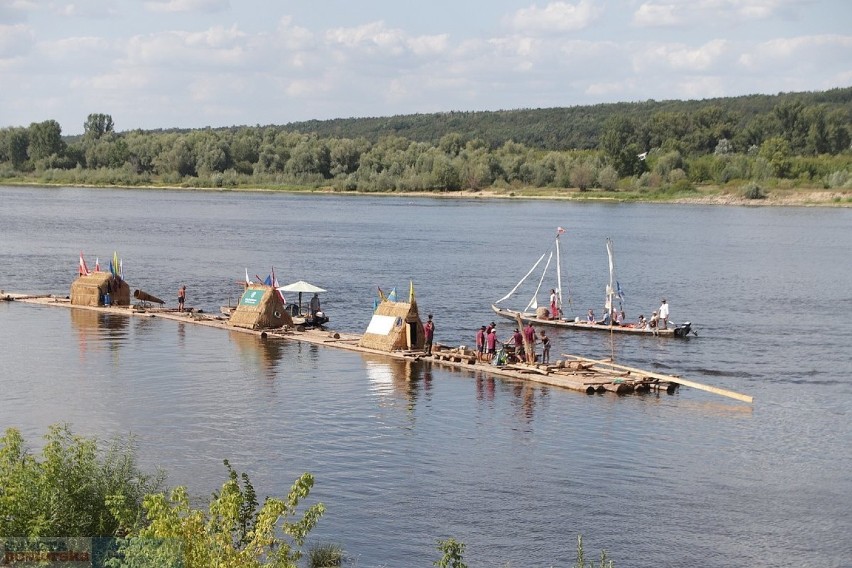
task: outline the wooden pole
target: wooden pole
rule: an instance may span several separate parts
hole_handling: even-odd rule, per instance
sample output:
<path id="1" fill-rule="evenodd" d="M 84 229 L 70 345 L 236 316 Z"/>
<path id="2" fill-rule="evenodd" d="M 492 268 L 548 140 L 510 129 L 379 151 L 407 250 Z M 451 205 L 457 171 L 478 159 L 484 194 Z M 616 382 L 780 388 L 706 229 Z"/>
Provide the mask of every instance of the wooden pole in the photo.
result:
<path id="1" fill-rule="evenodd" d="M 615 369 L 625 370 L 657 379 L 675 383 L 697 389 L 702 390 L 748 403 L 753 403 L 753 397 L 732 391 L 672 376 L 617 364 L 611 362 L 596 360 L 568 354 L 562 355 L 573 359 L 593 363 L 597 365 L 605 365 Z"/>
<path id="2" fill-rule="evenodd" d="M 532 360 L 535 361 L 535 349 L 534 345 L 528 340 L 526 335 L 524 331 L 523 323 L 520 315 L 516 314 L 515 318 L 523 339 L 523 343 L 525 351 L 526 363 L 529 364 L 530 358 L 532 355 Z"/>

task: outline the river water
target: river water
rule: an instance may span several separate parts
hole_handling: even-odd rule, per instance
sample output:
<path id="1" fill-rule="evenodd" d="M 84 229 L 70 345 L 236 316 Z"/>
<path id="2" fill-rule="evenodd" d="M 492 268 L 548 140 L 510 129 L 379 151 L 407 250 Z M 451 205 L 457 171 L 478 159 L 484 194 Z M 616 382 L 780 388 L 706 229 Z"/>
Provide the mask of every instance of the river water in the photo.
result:
<path id="1" fill-rule="evenodd" d="M 226 479 L 222 459 L 249 473 L 260 495 L 285 495 L 296 476 L 308 470 L 317 478 L 311 497 L 328 507 L 310 541 L 340 543 L 354 567 L 429 566 L 439 557 L 435 542 L 450 536 L 465 543 L 469 567 L 572 566 L 579 533 L 590 557 L 605 549 L 619 566 L 852 566 L 851 348 L 852 338 L 852 213 L 849 209 L 773 208 L 446 199 L 181 191 L 1 187 L 0 192 L 0 290 L 68 295 L 82 249 L 90 267 L 119 253 L 130 289 L 142 289 L 175 305 L 178 286 L 187 284 L 188 305 L 210 312 L 238 298 L 245 271 L 263 278 L 273 269 L 282 284 L 304 279 L 329 290 L 322 297 L 334 330 L 359 333 L 367 327 L 377 287 L 407 296 L 411 279 L 421 311 L 436 317 L 436 342 L 471 345 L 477 327 L 494 319 L 489 305 L 509 291 L 551 244 L 557 226 L 562 226 L 563 272 L 576 315 L 601 307 L 608 273 L 604 240 L 611 236 L 629 320 L 652 311 L 667 297 L 674 321 L 690 320 L 700 336 L 682 340 L 552 331 L 554 354 L 570 352 L 664 372 L 755 396 L 752 406 L 686 387 L 673 395 L 591 396 L 472 373 L 248 336 L 158 319 L 136 319 L 0 302 L 0 428 L 19 427 L 36 450 L 49 423 L 68 422 L 77 433 L 103 438 L 130 433 L 138 436 L 143 466 L 166 468 L 171 485 L 187 485 L 195 495 L 207 495 Z M 501 339 L 509 333 L 509 320 L 497 321 Z"/>

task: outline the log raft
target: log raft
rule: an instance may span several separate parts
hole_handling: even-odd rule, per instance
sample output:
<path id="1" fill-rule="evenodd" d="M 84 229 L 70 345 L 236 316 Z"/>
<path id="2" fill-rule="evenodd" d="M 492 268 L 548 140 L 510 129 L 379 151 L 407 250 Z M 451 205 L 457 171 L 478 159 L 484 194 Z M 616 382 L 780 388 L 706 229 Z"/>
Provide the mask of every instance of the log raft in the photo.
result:
<path id="1" fill-rule="evenodd" d="M 754 402 L 751 396 L 669 375 L 647 371 L 606 361 L 565 354 L 565 359 L 549 364 L 514 363 L 500 366 L 478 361 L 474 351 L 461 346 L 456 348 L 434 344 L 431 357 L 422 351 L 397 351 L 387 352 L 359 346 L 360 335 L 332 332 L 316 329 L 291 328 L 268 330 L 253 330 L 227 325 L 227 317 L 220 315 L 210 315 L 191 309 L 181 313 L 174 309 L 139 306 L 72 306 L 67 298 L 50 295 L 29 295 L 1 292 L 0 301 L 18 301 L 29 304 L 63 307 L 136 317 L 158 318 L 224 329 L 234 332 L 287 341 L 296 341 L 364 353 L 375 354 L 392 358 L 419 361 L 460 370 L 483 372 L 506 379 L 543 384 L 591 394 L 610 392 L 620 395 L 663 391 L 672 395 L 680 385 L 695 388 L 748 403 Z"/>

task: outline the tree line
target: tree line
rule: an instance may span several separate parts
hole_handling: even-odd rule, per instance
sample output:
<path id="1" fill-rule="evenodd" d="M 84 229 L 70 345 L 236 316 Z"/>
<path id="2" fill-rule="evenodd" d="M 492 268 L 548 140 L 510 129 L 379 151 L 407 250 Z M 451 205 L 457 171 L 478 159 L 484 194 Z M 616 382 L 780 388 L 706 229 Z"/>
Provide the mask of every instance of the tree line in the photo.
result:
<path id="1" fill-rule="evenodd" d="M 359 119 L 302 122 L 281 126 L 250 126 L 180 130 L 116 131 L 111 115 L 96 112 L 86 117 L 83 136 L 65 137 L 57 120 L 0 129 L 0 179 L 31 179 L 69 183 L 128 185 L 162 184 L 205 187 L 330 187 L 342 191 L 450 191 L 521 187 L 599 189 L 606 190 L 671 188 L 688 191 L 694 184 L 791 179 L 810 186 L 849 187 L 852 182 L 849 160 L 852 137 L 852 87 L 821 92 L 747 96 L 699 101 L 652 101 L 562 108 L 487 112 L 460 112 Z"/>

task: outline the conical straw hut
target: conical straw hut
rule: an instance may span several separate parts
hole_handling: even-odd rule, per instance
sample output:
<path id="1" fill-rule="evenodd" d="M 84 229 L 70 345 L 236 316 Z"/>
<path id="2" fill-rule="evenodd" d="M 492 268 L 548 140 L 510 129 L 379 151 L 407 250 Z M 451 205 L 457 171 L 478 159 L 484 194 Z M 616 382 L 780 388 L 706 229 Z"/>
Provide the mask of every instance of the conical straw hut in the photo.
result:
<path id="1" fill-rule="evenodd" d="M 284 302 L 279 293 L 273 286 L 254 284 L 246 287 L 234 312 L 227 321 L 231 326 L 255 330 L 264 329 L 270 329 L 293 325 L 292 318 L 285 308 Z"/>
<path id="2" fill-rule="evenodd" d="M 109 294 L 110 305 L 125 306 L 130 305 L 130 286 L 122 279 L 115 276 L 110 272 L 93 272 L 78 277 L 71 285 L 70 297 L 72 305 L 91 306 L 102 306 L 106 305 L 107 294 Z"/>
<path id="3" fill-rule="evenodd" d="M 422 322 L 419 316 L 416 302 L 397 302 L 385 300 L 378 305 L 366 331 L 358 344 L 362 347 L 388 352 L 403 350 L 419 350 L 424 348 L 424 335 Z"/>

